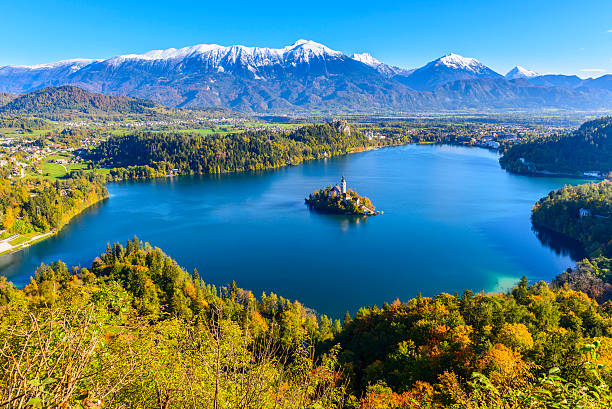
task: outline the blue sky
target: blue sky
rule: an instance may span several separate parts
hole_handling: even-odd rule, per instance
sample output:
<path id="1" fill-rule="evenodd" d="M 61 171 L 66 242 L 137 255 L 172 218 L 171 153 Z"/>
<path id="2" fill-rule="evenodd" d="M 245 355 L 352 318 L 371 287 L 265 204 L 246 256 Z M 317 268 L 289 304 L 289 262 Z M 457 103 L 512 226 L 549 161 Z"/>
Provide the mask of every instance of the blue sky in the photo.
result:
<path id="1" fill-rule="evenodd" d="M 368 52 L 383 62 L 408 68 L 417 67 L 450 51 L 476 58 L 502 74 L 517 64 L 541 72 L 557 72 L 591 76 L 612 73 L 612 0 L 587 1 L 496 0 L 482 1 L 465 0 L 409 1 L 277 1 L 259 2 L 239 0 L 227 1 L 170 1 L 88 0 L 18 1 L 0 0 L 0 65 L 41 63 L 77 57 L 92 58 L 105 58 L 120 54 L 145 52 L 152 49 L 175 48 L 202 43 L 235 44 L 254 46 L 281 47 L 301 38 L 310 39 L 346 53 Z"/>

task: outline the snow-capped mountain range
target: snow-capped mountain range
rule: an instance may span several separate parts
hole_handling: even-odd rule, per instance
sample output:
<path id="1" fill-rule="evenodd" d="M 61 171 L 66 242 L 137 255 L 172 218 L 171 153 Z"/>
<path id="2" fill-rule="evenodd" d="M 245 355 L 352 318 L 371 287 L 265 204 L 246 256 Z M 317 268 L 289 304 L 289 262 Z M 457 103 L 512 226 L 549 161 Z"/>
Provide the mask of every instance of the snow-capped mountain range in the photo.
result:
<path id="1" fill-rule="evenodd" d="M 244 111 L 267 112 L 309 111 L 344 112 L 393 111 L 520 108 L 525 109 L 559 108 L 576 109 L 612 109 L 612 76 L 583 80 L 577 77 L 558 75 L 542 75 L 518 66 L 503 76 L 473 58 L 467 58 L 453 53 L 445 55 L 416 69 L 409 70 L 385 64 L 367 53 L 348 55 L 313 41 L 299 40 L 284 48 L 269 48 L 204 44 L 176 49 L 156 50 L 140 54 L 121 55 L 108 59 L 75 59 L 30 66 L 0 66 L 0 92 L 21 93 L 49 86 L 69 84 L 98 92 L 152 99 L 160 103 L 173 106 L 221 106 Z"/>
<path id="2" fill-rule="evenodd" d="M 252 71 L 262 67 L 277 65 L 294 65 L 302 63 L 308 63 L 313 59 L 325 57 L 342 57 L 342 53 L 315 42 L 301 39 L 289 46 L 278 49 L 269 48 L 249 47 L 239 45 L 229 46 L 222 46 L 214 44 L 204 44 L 178 49 L 155 50 L 142 54 L 132 54 L 119 56 L 107 60 L 108 64 L 118 66 L 129 61 L 162 61 L 178 63 L 191 59 L 198 59 L 203 62 L 209 67 L 223 71 L 225 66 L 240 64 Z"/>

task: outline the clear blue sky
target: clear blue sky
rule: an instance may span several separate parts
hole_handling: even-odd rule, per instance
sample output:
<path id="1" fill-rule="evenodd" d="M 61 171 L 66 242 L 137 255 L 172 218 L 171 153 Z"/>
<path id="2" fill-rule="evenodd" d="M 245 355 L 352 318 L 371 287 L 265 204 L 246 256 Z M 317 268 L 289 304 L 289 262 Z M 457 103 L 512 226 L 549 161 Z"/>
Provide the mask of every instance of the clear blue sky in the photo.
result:
<path id="1" fill-rule="evenodd" d="M 599 75 L 612 72 L 612 0 L 582 1 L 503 0 L 371 1 L 336 1 L 332 0 L 288 1 L 206 1 L 52 0 L 0 0 L 0 64 L 33 64 L 78 57 L 91 58 L 105 58 L 120 54 L 145 52 L 152 49 L 175 48 L 202 43 L 235 44 L 254 46 L 281 47 L 301 38 L 310 39 L 346 53 L 367 52 L 384 62 L 408 68 L 420 66 L 448 52 L 453 52 L 477 58 L 497 71 L 504 73 L 516 64 L 541 72 L 575 73 L 584 76 Z"/>

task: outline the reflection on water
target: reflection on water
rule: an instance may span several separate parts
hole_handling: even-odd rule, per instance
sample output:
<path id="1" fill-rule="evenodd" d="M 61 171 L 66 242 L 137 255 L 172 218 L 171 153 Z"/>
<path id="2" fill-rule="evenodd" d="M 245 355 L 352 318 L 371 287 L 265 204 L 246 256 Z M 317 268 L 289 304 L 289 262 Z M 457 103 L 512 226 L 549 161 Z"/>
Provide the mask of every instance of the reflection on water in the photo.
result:
<path id="1" fill-rule="evenodd" d="M 322 221 L 331 225 L 337 225 L 342 232 L 346 232 L 353 228 L 357 228 L 361 226 L 364 226 L 368 218 L 367 216 L 351 215 L 342 215 L 322 212 L 309 208 L 310 213 L 314 216 L 320 218 Z"/>
<path id="2" fill-rule="evenodd" d="M 559 233 L 540 225 L 532 224 L 532 230 L 536 235 L 540 242 L 553 250 L 557 254 L 570 257 L 574 260 L 580 260 L 586 257 L 586 253 L 583 247 L 579 242 Z"/>

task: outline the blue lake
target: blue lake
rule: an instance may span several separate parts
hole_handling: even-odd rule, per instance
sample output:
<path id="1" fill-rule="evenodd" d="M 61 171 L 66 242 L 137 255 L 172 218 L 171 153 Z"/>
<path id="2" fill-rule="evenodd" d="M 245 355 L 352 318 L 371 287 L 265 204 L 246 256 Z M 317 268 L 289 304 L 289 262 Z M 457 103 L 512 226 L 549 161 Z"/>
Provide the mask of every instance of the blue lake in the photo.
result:
<path id="1" fill-rule="evenodd" d="M 575 262 L 562 244 L 544 244 L 532 229 L 529 212 L 536 201 L 553 189 L 584 181 L 576 179 L 519 176 L 507 173 L 499 167 L 497 154 L 482 149 L 446 146 L 408 145 L 317 161 L 275 171 L 217 176 L 183 177 L 142 182 L 109 184 L 110 199 L 86 211 L 55 236 L 18 253 L 0 257 L 0 271 L 19 286 L 27 283 L 37 265 L 61 259 L 69 265 L 90 266 L 93 258 L 105 250 L 107 242 L 124 242 L 135 235 L 161 248 L 190 272 L 196 266 L 205 281 L 220 286 L 235 280 L 240 287 L 253 290 L 255 294 L 272 291 L 287 298 L 296 299 L 322 313 L 340 317 L 348 310 L 353 313 L 361 306 L 407 299 L 418 294 L 431 295 L 439 292 L 486 291 L 505 291 L 524 274 L 531 280 L 549 280 Z M 349 187 L 370 198 L 383 215 L 366 219 L 313 213 L 304 204 L 304 198 L 315 189 L 338 182 L 344 173 Z"/>

